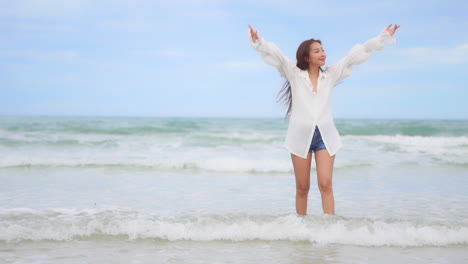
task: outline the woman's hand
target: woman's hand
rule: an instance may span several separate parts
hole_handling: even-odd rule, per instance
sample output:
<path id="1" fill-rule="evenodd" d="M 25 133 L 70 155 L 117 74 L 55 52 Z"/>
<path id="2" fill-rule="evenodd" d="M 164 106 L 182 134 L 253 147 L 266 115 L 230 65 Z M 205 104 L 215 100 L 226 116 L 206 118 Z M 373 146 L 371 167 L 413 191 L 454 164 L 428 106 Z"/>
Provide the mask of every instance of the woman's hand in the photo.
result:
<path id="1" fill-rule="evenodd" d="M 395 24 L 394 28 L 391 28 L 393 24 L 390 24 L 386 29 L 386 31 L 390 33 L 390 35 L 392 35 L 393 36 L 396 31 L 400 26 Z"/>
<path id="2" fill-rule="evenodd" d="M 249 25 L 247 26 L 250 28 L 250 32 L 253 42 L 255 43 L 259 38 L 257 28 L 256 30 L 253 26 Z"/>

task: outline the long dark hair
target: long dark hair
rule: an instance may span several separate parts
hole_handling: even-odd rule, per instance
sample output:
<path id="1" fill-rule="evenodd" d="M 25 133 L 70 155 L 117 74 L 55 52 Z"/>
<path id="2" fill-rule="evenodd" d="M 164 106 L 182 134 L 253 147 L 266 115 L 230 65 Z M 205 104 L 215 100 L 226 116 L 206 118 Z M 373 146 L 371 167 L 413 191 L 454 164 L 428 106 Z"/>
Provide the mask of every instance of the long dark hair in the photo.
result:
<path id="1" fill-rule="evenodd" d="M 311 44 L 315 42 L 322 44 L 321 40 L 315 39 L 310 39 L 302 42 L 299 46 L 296 53 L 296 57 L 297 61 L 296 65 L 299 69 L 303 70 L 307 70 L 309 65 L 308 60 L 310 49 Z M 277 97 L 278 97 L 277 102 L 285 104 L 288 108 L 285 117 L 287 119 L 289 119 L 291 112 L 292 104 L 291 83 L 286 79 Z"/>

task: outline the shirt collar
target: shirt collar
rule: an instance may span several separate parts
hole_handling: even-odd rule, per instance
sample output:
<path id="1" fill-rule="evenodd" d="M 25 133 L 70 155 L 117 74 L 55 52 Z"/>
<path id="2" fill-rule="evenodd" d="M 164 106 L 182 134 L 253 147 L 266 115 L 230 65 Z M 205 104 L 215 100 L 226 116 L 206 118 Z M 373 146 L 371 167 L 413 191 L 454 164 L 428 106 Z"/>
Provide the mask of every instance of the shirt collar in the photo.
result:
<path id="1" fill-rule="evenodd" d="M 309 75 L 307 70 L 300 70 L 300 76 L 307 80 L 307 79 L 310 80 Z M 327 72 L 325 71 L 319 71 L 319 78 L 327 78 L 328 76 Z"/>

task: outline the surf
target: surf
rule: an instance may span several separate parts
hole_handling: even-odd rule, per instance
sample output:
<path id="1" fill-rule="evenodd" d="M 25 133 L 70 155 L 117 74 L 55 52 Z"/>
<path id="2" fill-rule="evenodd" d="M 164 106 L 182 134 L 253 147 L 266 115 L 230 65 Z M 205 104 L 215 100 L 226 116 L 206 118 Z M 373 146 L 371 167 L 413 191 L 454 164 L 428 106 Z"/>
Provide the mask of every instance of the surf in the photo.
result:
<path id="1" fill-rule="evenodd" d="M 0 210 L 0 241 L 41 241 L 50 240 L 55 241 L 88 240 L 107 238 L 117 240 L 129 240 L 180 241 L 184 240 L 195 241 L 229 241 L 240 242 L 256 240 L 265 241 L 284 241 L 305 242 L 324 245 L 333 244 L 364 246 L 441 246 L 468 245 L 468 227 L 466 223 L 425 221 L 406 219 L 379 219 L 322 215 L 309 215 L 304 217 L 293 214 L 272 215 L 250 214 L 232 214 L 168 215 L 164 216 L 143 212 L 118 209 L 75 208 L 49 209 L 13 208 Z"/>

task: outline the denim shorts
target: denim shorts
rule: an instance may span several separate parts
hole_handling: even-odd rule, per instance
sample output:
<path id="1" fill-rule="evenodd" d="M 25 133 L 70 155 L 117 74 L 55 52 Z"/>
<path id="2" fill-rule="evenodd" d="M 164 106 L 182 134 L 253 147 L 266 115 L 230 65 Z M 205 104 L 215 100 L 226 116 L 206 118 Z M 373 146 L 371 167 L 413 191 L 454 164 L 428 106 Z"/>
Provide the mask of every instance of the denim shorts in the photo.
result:
<path id="1" fill-rule="evenodd" d="M 326 149 L 325 145 L 323 141 L 319 130 L 318 127 L 316 127 L 314 133 L 310 148 L 309 149 L 309 153 L 315 152 L 321 150 Z"/>

